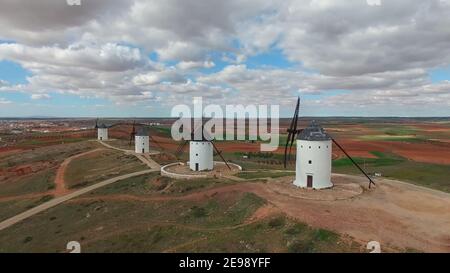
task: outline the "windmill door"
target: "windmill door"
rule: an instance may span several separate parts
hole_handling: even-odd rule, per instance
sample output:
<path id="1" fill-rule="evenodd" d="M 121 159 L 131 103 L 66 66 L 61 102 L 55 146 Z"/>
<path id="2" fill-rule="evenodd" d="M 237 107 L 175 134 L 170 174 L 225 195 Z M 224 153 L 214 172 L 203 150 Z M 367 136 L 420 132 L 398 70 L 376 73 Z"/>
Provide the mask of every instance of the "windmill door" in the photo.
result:
<path id="1" fill-rule="evenodd" d="M 198 171 L 199 171 L 199 163 L 195 163 L 195 170 Z"/>
<path id="2" fill-rule="evenodd" d="M 308 188 L 312 188 L 313 186 L 313 176 L 311 175 L 307 175 L 307 186 Z"/>
<path id="3" fill-rule="evenodd" d="M 145 149 L 143 147 L 142 149 L 142 153 L 145 153 Z"/>

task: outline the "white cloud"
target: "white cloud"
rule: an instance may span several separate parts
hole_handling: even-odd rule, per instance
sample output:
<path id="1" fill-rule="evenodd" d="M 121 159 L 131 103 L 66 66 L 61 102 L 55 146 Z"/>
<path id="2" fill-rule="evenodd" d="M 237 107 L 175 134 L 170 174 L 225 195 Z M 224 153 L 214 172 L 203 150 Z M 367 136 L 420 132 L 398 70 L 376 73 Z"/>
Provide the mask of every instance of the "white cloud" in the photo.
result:
<path id="1" fill-rule="evenodd" d="M 7 81 L 3 80 L 0 79 L 0 88 L 8 86 L 9 84 Z"/>
<path id="2" fill-rule="evenodd" d="M 72 45 L 66 48 L 54 47 L 33 47 L 17 44 L 0 44 L 0 60 L 5 59 L 12 60 L 22 64 L 26 68 L 32 69 L 34 64 L 43 64 L 62 67 L 81 67 L 94 70 L 115 71 L 120 71 L 133 69 L 139 66 L 143 66 L 147 64 L 148 60 L 143 59 L 138 49 L 122 46 L 110 43 L 99 46 L 93 45 L 88 46 L 79 44 Z"/>
<path id="3" fill-rule="evenodd" d="M 49 99 L 51 98 L 51 96 L 47 94 L 32 94 L 31 97 L 32 100 L 36 100 Z"/>
<path id="4" fill-rule="evenodd" d="M 412 104 L 426 111 L 427 103 L 448 114 L 449 93 L 448 82 L 432 83 L 428 73 L 433 68 L 446 67 L 450 64 L 450 6 L 446 1 L 398 0 L 382 1 L 381 5 L 370 6 L 366 0 L 289 0 L 283 1 L 261 0 L 240 1 L 204 0 L 186 0 L 150 1 L 138 0 L 84 1 L 80 7 L 71 7 L 53 0 L 32 1 L 20 0 L 0 0 L 0 40 L 14 41 L 9 43 L 0 43 L 0 60 L 14 61 L 30 72 L 27 84 L 13 85 L 0 81 L 0 90 L 24 92 L 36 97 L 55 92 L 72 94 L 88 98 L 105 98 L 117 103 L 174 103 L 194 95 L 202 95 L 211 100 L 249 102 L 290 104 L 299 91 L 309 96 L 318 94 L 317 101 L 343 110 L 354 105 L 395 105 L 400 113 Z M 269 63 L 257 67 L 244 64 L 254 55 L 268 52 L 275 49 L 293 63 L 290 68 L 276 68 Z M 202 72 L 204 68 L 221 67 L 226 62 L 222 70 L 212 74 Z M 151 61 L 147 56 L 156 52 L 156 61 Z"/>
<path id="5" fill-rule="evenodd" d="M 0 105 L 11 104 L 12 102 L 3 98 L 0 98 Z"/>
<path id="6" fill-rule="evenodd" d="M 211 61 L 198 62 L 190 61 L 182 61 L 176 65 L 176 67 L 182 70 L 187 70 L 201 68 L 211 68 L 215 66 L 215 63 Z"/>
<path id="7" fill-rule="evenodd" d="M 153 85 L 159 84 L 164 82 L 179 83 L 185 82 L 186 80 L 183 76 L 176 71 L 176 70 L 170 68 L 165 70 L 159 71 L 153 71 L 148 73 L 136 75 L 133 79 L 133 83 L 138 86 Z"/>

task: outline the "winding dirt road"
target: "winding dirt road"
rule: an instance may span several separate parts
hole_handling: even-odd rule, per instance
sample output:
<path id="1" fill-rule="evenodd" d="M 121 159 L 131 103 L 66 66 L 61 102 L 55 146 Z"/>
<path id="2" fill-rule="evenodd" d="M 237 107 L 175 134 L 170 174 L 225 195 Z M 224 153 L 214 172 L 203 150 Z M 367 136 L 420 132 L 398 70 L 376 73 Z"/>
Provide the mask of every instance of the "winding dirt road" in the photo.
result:
<path id="1" fill-rule="evenodd" d="M 160 165 L 158 164 L 149 157 L 145 157 L 134 153 L 129 153 L 131 151 L 119 149 L 104 143 L 105 142 L 99 142 L 109 148 L 122 151 L 128 154 L 133 154 L 150 168 L 149 170 L 145 170 L 115 177 L 75 191 L 70 192 L 65 188 L 64 177 L 65 170 L 70 162 L 74 159 L 88 154 L 102 150 L 102 148 L 96 149 L 67 158 L 61 165 L 57 173 L 55 180 L 56 185 L 55 190 L 39 194 L 53 194 L 58 197 L 10 218 L 0 222 L 0 231 L 5 229 L 32 216 L 42 212 L 48 209 L 92 191 L 119 181 L 133 177 L 160 171 Z"/>
<path id="2" fill-rule="evenodd" d="M 153 172 L 160 171 L 156 169 L 157 170 L 146 170 L 132 173 L 112 178 L 81 189 L 51 200 L 38 206 L 24 212 L 8 219 L 0 223 L 0 231 L 9 227 L 17 223 L 30 217 L 62 203 L 70 200 L 92 191 L 111 184 L 121 180 L 127 179 L 132 177 L 147 174 Z"/>
<path id="3" fill-rule="evenodd" d="M 379 241 L 384 249 L 392 251 L 400 251 L 404 249 L 412 249 L 429 252 L 450 252 L 450 194 L 398 181 L 385 179 L 378 179 L 376 189 L 370 191 L 366 189 L 363 194 L 344 200 L 313 200 L 282 194 L 277 191 L 280 186 L 273 183 L 261 183 L 241 182 L 216 188 L 212 188 L 180 196 L 153 196 L 121 194 L 113 195 L 99 195 L 79 198 L 70 202 L 89 202 L 93 200 L 120 201 L 159 202 L 174 200 L 183 200 L 200 201 L 232 192 L 251 192 L 265 199 L 275 208 L 291 217 L 307 223 L 313 227 L 333 230 L 339 233 L 349 235 L 364 245 L 373 240 Z M 367 181 L 362 177 L 346 175 L 333 175 L 334 181 L 345 179 L 367 187 Z"/>
<path id="4" fill-rule="evenodd" d="M 70 192 L 69 191 L 65 186 L 65 182 L 64 177 L 67 167 L 73 160 L 93 153 L 104 150 L 106 150 L 102 148 L 98 148 L 98 149 L 91 150 L 83 153 L 77 154 L 71 157 L 65 159 L 58 169 L 55 178 L 55 188 L 54 190 L 49 192 L 49 194 L 52 194 L 56 196 L 61 196 L 66 194 Z"/>

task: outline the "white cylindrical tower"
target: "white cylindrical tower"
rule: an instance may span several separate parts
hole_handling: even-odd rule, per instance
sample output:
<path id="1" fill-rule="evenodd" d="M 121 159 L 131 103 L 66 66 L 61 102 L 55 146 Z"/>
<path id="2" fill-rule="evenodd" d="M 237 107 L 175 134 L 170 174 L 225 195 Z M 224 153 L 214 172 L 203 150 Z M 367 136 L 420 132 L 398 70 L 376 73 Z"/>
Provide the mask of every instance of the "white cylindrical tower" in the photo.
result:
<path id="1" fill-rule="evenodd" d="M 98 140 L 104 141 L 102 140 L 108 140 L 108 127 L 104 124 L 103 124 L 98 127 Z"/>
<path id="2" fill-rule="evenodd" d="M 325 132 L 323 128 L 318 125 L 313 121 L 309 126 L 302 131 L 299 135 L 296 143 L 297 147 L 296 170 L 296 178 L 293 184 L 299 187 L 306 188 L 321 189 L 333 187 L 331 180 L 331 174 L 332 144 L 331 137 Z"/>
<path id="3" fill-rule="evenodd" d="M 149 136 L 147 131 L 143 128 L 140 130 L 139 130 L 135 136 L 135 153 L 141 154 L 148 153 L 149 153 Z"/>
<path id="4" fill-rule="evenodd" d="M 212 170 L 214 166 L 213 155 L 213 146 L 211 142 L 205 140 L 199 141 L 190 141 L 190 162 L 189 160 L 190 169 L 194 171 L 199 171 Z"/>

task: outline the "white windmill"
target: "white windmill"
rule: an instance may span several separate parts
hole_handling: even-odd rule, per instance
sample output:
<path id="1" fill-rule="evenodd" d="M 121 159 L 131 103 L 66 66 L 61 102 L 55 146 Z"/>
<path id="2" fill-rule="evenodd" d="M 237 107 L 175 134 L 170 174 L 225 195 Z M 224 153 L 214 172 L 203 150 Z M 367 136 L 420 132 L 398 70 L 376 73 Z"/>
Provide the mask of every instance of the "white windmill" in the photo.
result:
<path id="1" fill-rule="evenodd" d="M 332 144 L 334 143 L 349 159 L 369 180 L 369 189 L 374 182 L 364 171 L 350 156 L 334 138 L 330 135 L 318 124 L 314 121 L 307 127 L 303 129 L 298 129 L 298 120 L 300 104 L 300 98 L 298 98 L 295 113 L 288 130 L 288 136 L 285 148 L 284 163 L 285 168 L 289 159 L 294 141 L 296 144 L 297 151 L 296 162 L 296 177 L 294 181 L 294 185 L 304 188 L 321 189 L 329 188 L 333 186 L 331 179 Z"/>

